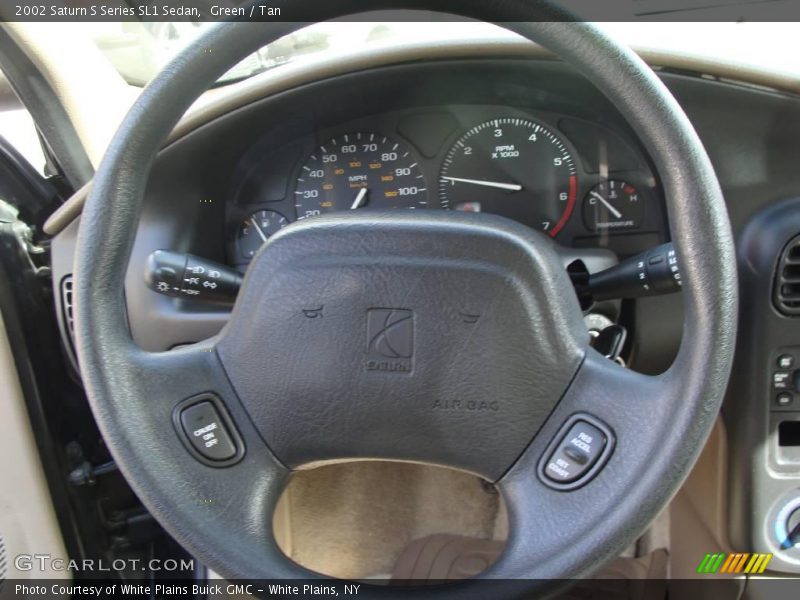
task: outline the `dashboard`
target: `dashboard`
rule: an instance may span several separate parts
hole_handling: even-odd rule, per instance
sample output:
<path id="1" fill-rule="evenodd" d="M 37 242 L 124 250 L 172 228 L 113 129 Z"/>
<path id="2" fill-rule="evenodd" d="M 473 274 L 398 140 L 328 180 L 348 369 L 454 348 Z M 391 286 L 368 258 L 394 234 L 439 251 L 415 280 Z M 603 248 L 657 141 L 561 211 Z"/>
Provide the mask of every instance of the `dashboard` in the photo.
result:
<path id="1" fill-rule="evenodd" d="M 646 149 L 616 108 L 582 76 L 558 61 L 512 58 L 467 58 L 415 61 L 331 74 L 323 68 L 315 77 L 263 94 L 257 86 L 233 96 L 231 105 L 215 104 L 203 120 L 202 107 L 195 112 L 194 125 L 169 141 L 151 168 L 126 278 L 125 294 L 132 336 L 143 349 L 160 351 L 211 337 L 226 325 L 231 307 L 187 297 L 172 298 L 153 292 L 144 281 L 150 255 L 159 250 L 191 255 L 234 268 L 244 276 L 254 255 L 276 232 L 299 221 L 338 211 L 452 210 L 510 218 L 551 237 L 578 258 L 603 256 L 604 265 L 636 255 L 671 240 L 662 187 Z M 680 315 L 680 303 L 653 297 L 633 304 L 604 306 L 603 320 L 626 319 L 632 331 L 658 330 L 654 340 L 639 349 L 636 336 L 630 340 L 642 371 L 657 372 L 668 364 L 680 341 L 680 330 L 665 320 L 648 321 L 649 306 Z M 58 238 L 54 272 L 71 273 L 77 222 L 73 222 Z"/>
<path id="2" fill-rule="evenodd" d="M 163 296 L 147 288 L 142 275 L 149 255 L 156 250 L 190 253 L 246 272 L 249 262 L 271 235 L 296 221 L 342 210 L 454 210 L 501 215 L 549 235 L 560 245 L 576 249 L 608 250 L 621 260 L 670 240 L 663 190 L 648 153 L 617 109 L 579 74 L 560 62 L 506 57 L 456 56 L 428 47 L 425 55 L 443 53 L 439 59 L 420 59 L 333 72 L 323 65 L 309 78 L 270 88 L 241 88 L 242 100 L 220 108 L 170 140 L 152 167 L 125 282 L 125 294 L 132 337 L 144 350 L 161 351 L 214 336 L 226 325 L 231 307 Z M 714 502 L 729 507 L 728 530 L 735 547 L 780 554 L 772 532 L 785 506 L 800 497 L 800 387 L 791 393 L 773 388 L 787 361 L 800 361 L 800 320 L 777 310 L 773 293 L 777 266 L 800 232 L 800 99 L 795 95 L 697 73 L 661 69 L 659 75 L 689 116 L 712 160 L 725 197 L 739 253 L 741 312 L 737 356 L 723 414 L 730 439 L 729 470 L 717 469 L 715 477 L 732 483 Z M 657 374 L 670 365 L 680 343 L 683 306 L 673 295 L 619 302 L 611 318 L 628 328 L 628 365 L 642 373 Z M 69 339 L 71 274 L 78 224 L 76 218 L 53 239 L 52 266 L 64 336 Z M 770 567 L 797 573 L 800 558 L 777 554 Z"/>
<path id="3" fill-rule="evenodd" d="M 659 244 L 668 238 L 662 193 L 645 157 L 611 129 L 571 115 L 516 106 L 488 104 L 449 104 L 388 111 L 356 118 L 283 143 L 265 141 L 250 148 L 241 156 L 243 176 L 236 181 L 227 208 L 227 263 L 243 269 L 268 237 L 292 222 L 332 212 L 354 210 L 451 210 L 502 215 L 542 232 L 571 247 L 609 248 L 625 256 Z"/>

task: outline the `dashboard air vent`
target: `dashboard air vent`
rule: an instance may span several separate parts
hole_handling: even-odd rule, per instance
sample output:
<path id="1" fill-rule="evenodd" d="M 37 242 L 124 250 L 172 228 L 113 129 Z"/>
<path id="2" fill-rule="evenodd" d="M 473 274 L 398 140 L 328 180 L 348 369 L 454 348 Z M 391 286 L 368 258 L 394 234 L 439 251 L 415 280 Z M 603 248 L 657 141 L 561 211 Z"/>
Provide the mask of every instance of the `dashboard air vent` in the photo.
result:
<path id="1" fill-rule="evenodd" d="M 777 309 L 782 313 L 789 316 L 800 316 L 800 234 L 790 240 L 781 253 L 776 272 L 773 298 Z"/>
<path id="2" fill-rule="evenodd" d="M 74 302 L 73 281 L 72 274 L 63 278 L 61 285 L 61 301 L 63 316 L 63 320 L 66 331 L 70 337 L 69 342 L 74 346 Z"/>

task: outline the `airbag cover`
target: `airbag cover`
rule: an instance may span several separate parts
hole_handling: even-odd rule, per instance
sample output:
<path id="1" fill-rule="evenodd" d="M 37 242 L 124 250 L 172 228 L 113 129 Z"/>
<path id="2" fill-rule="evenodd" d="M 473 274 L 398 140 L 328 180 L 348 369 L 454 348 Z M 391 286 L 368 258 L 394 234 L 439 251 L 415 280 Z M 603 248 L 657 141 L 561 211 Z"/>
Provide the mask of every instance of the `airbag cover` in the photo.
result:
<path id="1" fill-rule="evenodd" d="M 329 460 L 359 458 L 411 460 L 456 466 L 493 479 L 501 476 L 525 448 L 563 394 L 582 359 L 588 337 L 575 296 L 550 238 L 500 217 L 420 211 L 416 213 L 347 214 L 309 219 L 282 230 L 261 250 L 250 267 L 229 324 L 218 346 L 220 358 L 247 411 L 277 457 L 292 467 Z"/>

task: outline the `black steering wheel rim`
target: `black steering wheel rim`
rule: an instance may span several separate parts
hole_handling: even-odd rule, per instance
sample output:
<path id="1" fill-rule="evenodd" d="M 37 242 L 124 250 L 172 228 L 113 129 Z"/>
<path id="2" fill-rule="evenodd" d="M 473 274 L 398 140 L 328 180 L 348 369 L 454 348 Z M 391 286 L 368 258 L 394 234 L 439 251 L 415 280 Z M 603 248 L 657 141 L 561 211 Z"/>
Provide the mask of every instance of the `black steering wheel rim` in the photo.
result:
<path id="1" fill-rule="evenodd" d="M 510 508 L 510 535 L 504 555 L 485 577 L 530 580 L 525 587 L 542 587 L 550 580 L 587 575 L 622 549 L 663 507 L 688 473 L 718 413 L 732 361 L 736 327 L 737 289 L 733 242 L 723 198 L 709 160 L 688 119 L 661 82 L 637 56 L 588 23 L 567 23 L 553 5 L 515 0 L 486 4 L 480 0 L 382 0 L 368 3 L 350 0 L 314 6 L 315 18 L 335 18 L 369 8 L 423 8 L 496 22 L 541 44 L 578 69 L 615 103 L 647 148 L 659 172 L 666 194 L 672 235 L 683 270 L 685 318 L 682 346 L 672 367 L 659 377 L 646 377 L 622 369 L 580 346 L 573 329 L 569 333 L 580 351 L 568 388 L 529 445 L 497 483 Z M 269 521 L 290 470 L 268 450 L 230 381 L 215 339 L 181 350 L 158 354 L 143 352 L 132 342 L 125 319 L 123 278 L 135 233 L 149 169 L 164 139 L 189 105 L 235 62 L 261 46 L 297 28 L 298 24 L 278 23 L 261 24 L 227 23 L 214 27 L 167 66 L 142 93 L 115 136 L 96 175 L 82 217 L 76 258 L 77 344 L 86 390 L 95 416 L 114 457 L 143 502 L 173 536 L 208 565 L 230 579 L 316 577 L 285 558 L 275 544 Z M 536 466 L 547 445 L 568 417 L 583 410 L 598 416 L 615 430 L 618 444 L 613 459 L 590 485 L 571 492 L 549 490 L 536 478 Z M 180 444 L 170 422 L 173 408 L 183 399 L 209 390 L 222 397 L 248 449 L 245 459 L 231 468 L 213 470 L 193 460 Z M 311 2 L 292 2 L 293 15 L 311 9 Z M 229 494 L 233 483 L 247 481 L 240 495 Z M 446 589 L 425 591 L 432 595 L 453 593 Z"/>

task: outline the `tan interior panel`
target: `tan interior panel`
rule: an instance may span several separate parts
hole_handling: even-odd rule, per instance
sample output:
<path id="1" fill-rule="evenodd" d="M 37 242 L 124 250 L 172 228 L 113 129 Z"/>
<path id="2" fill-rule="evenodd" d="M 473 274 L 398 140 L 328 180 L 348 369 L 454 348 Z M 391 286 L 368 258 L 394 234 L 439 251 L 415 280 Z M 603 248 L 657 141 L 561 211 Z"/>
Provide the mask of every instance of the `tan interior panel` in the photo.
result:
<path id="1" fill-rule="evenodd" d="M 39 560 L 16 559 L 21 555 L 47 555 L 53 558 L 68 559 L 50 496 L 18 378 L 16 367 L 4 323 L 0 314 L 0 382 L 0 420 L 4 425 L 0 443 L 0 479 L 3 483 L 0 487 L 0 540 L 5 545 L 6 569 L 5 579 L 53 579 L 70 578 L 69 571 L 48 569 L 43 571 L 38 569 Z M 27 570 L 27 565 L 32 562 L 31 568 Z"/>

